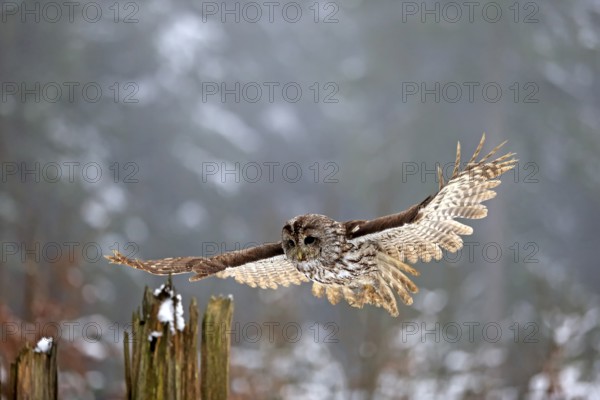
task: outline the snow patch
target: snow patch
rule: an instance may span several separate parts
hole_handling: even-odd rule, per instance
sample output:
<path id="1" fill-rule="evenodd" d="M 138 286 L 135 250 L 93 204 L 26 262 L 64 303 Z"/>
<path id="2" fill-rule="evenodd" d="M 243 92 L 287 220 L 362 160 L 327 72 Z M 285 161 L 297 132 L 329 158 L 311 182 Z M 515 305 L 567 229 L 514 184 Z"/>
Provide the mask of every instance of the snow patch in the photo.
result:
<path id="1" fill-rule="evenodd" d="M 34 350 L 37 353 L 50 353 L 48 352 L 52 349 L 53 338 L 49 337 L 42 337 L 37 343 L 37 344 Z"/>
<path id="2" fill-rule="evenodd" d="M 148 340 L 152 342 L 153 340 L 157 338 L 162 337 L 163 333 L 158 331 L 154 331 L 150 333 L 148 337 Z"/>
<path id="3" fill-rule="evenodd" d="M 168 323 L 172 333 L 175 334 L 175 329 L 182 331 L 185 327 L 185 322 L 183 316 L 184 312 L 182 302 L 182 298 L 180 294 L 175 295 L 172 289 L 167 290 L 167 286 L 163 285 L 160 288 L 155 290 L 154 294 L 156 298 L 162 293 L 170 295 L 160 305 L 157 317 L 161 323 Z"/>

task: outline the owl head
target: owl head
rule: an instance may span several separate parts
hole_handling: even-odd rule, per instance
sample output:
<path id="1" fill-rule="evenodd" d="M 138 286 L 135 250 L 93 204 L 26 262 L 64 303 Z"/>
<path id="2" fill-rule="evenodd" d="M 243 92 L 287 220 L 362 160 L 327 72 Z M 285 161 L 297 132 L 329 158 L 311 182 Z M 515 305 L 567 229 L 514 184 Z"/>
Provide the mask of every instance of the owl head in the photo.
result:
<path id="1" fill-rule="evenodd" d="M 343 227 L 336 221 L 326 216 L 318 214 L 306 214 L 290 219 L 284 226 L 282 230 L 282 245 L 287 258 L 293 262 L 298 263 L 308 262 L 320 259 L 326 259 L 335 258 L 339 255 L 346 240 Z"/>

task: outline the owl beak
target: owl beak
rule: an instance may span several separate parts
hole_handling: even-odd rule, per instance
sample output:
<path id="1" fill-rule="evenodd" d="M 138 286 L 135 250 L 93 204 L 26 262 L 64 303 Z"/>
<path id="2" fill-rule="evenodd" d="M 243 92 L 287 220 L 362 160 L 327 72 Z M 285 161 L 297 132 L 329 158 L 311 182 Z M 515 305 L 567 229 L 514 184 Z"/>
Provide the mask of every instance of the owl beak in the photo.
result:
<path id="1" fill-rule="evenodd" d="M 298 261 L 303 261 L 304 259 L 304 255 L 301 249 L 299 247 L 296 253 L 296 257 Z"/>

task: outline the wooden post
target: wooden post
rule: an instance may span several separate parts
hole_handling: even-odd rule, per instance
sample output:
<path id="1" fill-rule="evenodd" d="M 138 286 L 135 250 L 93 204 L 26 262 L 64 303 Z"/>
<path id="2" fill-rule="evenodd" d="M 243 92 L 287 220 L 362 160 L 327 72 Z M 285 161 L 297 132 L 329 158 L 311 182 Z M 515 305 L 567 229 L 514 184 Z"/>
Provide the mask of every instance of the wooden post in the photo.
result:
<path id="1" fill-rule="evenodd" d="M 133 314 L 131 335 L 126 335 L 124 343 L 125 371 L 125 379 L 128 399 L 165 399 L 184 400 L 199 399 L 198 358 L 197 354 L 198 322 L 198 309 L 196 300 L 192 299 L 189 309 L 189 319 L 183 328 L 183 321 L 180 314 L 183 309 L 181 303 L 181 296 L 177 295 L 169 278 L 168 284 L 153 292 L 146 288 L 141 309 Z"/>
<path id="2" fill-rule="evenodd" d="M 231 297 L 211 297 L 203 318 L 202 329 L 201 356 L 201 392 L 203 400 L 227 400 L 228 396 L 229 380 L 229 361 L 230 345 L 229 334 L 231 327 L 233 312 L 233 301 Z"/>
<path id="3" fill-rule="evenodd" d="M 16 400 L 24 399 L 55 400 L 58 398 L 57 362 L 57 344 L 53 342 L 52 346 L 48 352 L 37 352 L 28 344 L 22 349 L 15 362 L 11 364 L 10 368 L 9 399 Z"/>

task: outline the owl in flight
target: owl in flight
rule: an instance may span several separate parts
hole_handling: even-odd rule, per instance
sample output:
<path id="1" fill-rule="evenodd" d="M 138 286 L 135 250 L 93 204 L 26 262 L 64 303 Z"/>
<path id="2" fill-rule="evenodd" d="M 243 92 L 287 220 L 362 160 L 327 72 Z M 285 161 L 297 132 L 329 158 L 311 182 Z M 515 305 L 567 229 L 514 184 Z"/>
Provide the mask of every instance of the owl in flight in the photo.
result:
<path id="1" fill-rule="evenodd" d="M 496 196 L 493 189 L 500 184 L 499 176 L 515 167 L 517 160 L 509 153 L 495 159 L 489 160 L 506 142 L 502 143 L 478 161 L 485 139 L 484 134 L 475 152 L 464 168 L 460 170 L 460 143 L 458 143 L 455 165 L 451 176 L 446 183 L 438 166 L 439 191 L 404 211 L 370 220 L 355 220 L 339 222 L 320 214 L 305 214 L 290 219 L 283 227 L 280 241 L 237 251 L 228 252 L 212 257 L 180 257 L 146 261 L 128 258 L 116 251 L 107 260 L 159 275 L 192 273 L 191 282 L 213 275 L 222 278 L 233 277 L 236 281 L 255 287 L 276 289 L 278 285 L 287 286 L 312 281 L 312 293 L 319 298 L 325 295 L 333 305 L 344 299 L 352 306 L 362 308 L 365 303 L 385 308 L 393 317 L 399 314 L 394 292 L 408 305 L 412 304 L 411 293 L 416 293 L 418 289 L 408 276 L 420 273 L 409 265 L 421 260 L 425 262 L 442 258 L 442 250 L 455 252 L 463 247 L 462 235 L 471 235 L 472 228 L 454 219 L 479 219 L 487 216 L 487 207 L 481 203 Z"/>

